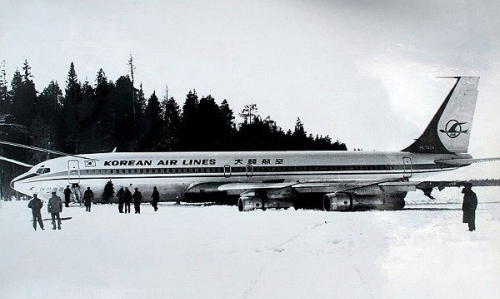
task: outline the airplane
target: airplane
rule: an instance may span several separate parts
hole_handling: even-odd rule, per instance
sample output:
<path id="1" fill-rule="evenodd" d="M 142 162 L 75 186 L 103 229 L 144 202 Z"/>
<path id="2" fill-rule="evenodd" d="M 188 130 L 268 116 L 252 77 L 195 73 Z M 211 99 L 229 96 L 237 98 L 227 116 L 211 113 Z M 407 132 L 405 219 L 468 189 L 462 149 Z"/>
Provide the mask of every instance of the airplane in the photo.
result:
<path id="1" fill-rule="evenodd" d="M 75 156 L 64 156 L 44 161 L 11 181 L 11 188 L 29 196 L 36 192 L 40 198 L 49 198 L 53 189 L 61 196 L 66 185 L 80 186 L 83 191 L 89 186 L 98 196 L 108 181 L 112 181 L 115 192 L 121 186 L 140 189 L 147 201 L 156 185 L 161 195 L 161 201 L 194 202 L 229 202 L 237 204 L 239 211 L 249 211 L 259 209 L 319 206 L 327 211 L 341 211 L 375 209 L 390 210 L 402 209 L 405 205 L 405 197 L 409 191 L 422 190 L 429 198 L 433 187 L 456 186 L 456 182 L 429 183 L 421 179 L 429 175 L 456 169 L 483 160 L 474 158 L 467 153 L 474 112 L 478 94 L 479 77 L 450 77 L 457 81 L 421 136 L 400 152 L 384 152 L 294 151 L 205 152 L 125 152 L 93 153 Z"/>

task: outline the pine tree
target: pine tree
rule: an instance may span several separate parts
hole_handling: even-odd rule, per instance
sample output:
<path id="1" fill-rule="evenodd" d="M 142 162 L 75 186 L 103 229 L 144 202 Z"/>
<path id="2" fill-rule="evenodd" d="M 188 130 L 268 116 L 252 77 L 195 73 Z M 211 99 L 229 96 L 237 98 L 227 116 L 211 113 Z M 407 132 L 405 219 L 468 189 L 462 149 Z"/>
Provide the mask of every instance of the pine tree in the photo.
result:
<path id="1" fill-rule="evenodd" d="M 3 60 L 0 71 L 0 114 L 8 114 L 10 110 L 10 104 L 8 96 L 8 84 L 6 70 L 6 65 L 5 60 Z"/>
<path id="2" fill-rule="evenodd" d="M 63 98 L 62 91 L 58 85 L 57 81 L 52 80 L 46 88 L 40 93 L 39 98 L 37 110 L 37 114 L 48 122 L 54 124 L 53 121 L 56 117 L 58 117 L 61 110 Z"/>
<path id="3" fill-rule="evenodd" d="M 132 85 L 134 85 L 135 75 L 134 77 L 135 73 L 136 67 L 134 63 L 132 53 L 129 53 L 130 57 L 127 63 L 127 64 L 129 67 L 129 71 L 130 71 L 129 75 L 132 83 Z"/>
<path id="4" fill-rule="evenodd" d="M 179 146 L 181 119 L 181 114 L 179 106 L 173 97 L 169 99 L 165 98 L 162 103 L 164 116 L 164 129 L 162 132 L 162 148 L 169 151 L 178 150 Z"/>
<path id="5" fill-rule="evenodd" d="M 249 123 L 251 124 L 258 115 L 256 112 L 258 111 L 257 105 L 255 104 L 247 104 L 249 105 L 245 105 L 244 108 L 240 114 L 239 112 L 239 116 L 244 118 L 244 123 Z"/>
<path id="6" fill-rule="evenodd" d="M 78 153 L 78 142 L 79 122 L 79 114 L 77 105 L 80 101 L 81 95 L 81 86 L 78 80 L 73 61 L 71 62 L 70 67 L 67 78 L 65 91 L 65 95 L 63 103 L 63 115 L 65 122 L 64 130 L 63 134 L 66 136 L 65 145 L 64 151 L 70 153 Z"/>
<path id="7" fill-rule="evenodd" d="M 35 116 L 35 109 L 37 102 L 37 93 L 34 82 L 32 80 L 31 68 L 26 59 L 23 66 L 23 75 L 21 75 L 19 71 L 16 71 L 13 81 L 12 88 L 13 93 L 12 102 L 12 113 L 16 119 L 17 123 L 27 126 L 30 126 Z"/>
<path id="8" fill-rule="evenodd" d="M 142 147 L 148 150 L 155 150 L 161 143 L 161 131 L 162 133 L 164 123 L 161 114 L 160 102 L 154 91 L 148 101 L 148 104 L 146 110 L 146 115 L 148 119 L 148 124 L 149 124 L 145 139 L 144 139 Z"/>
<path id="9" fill-rule="evenodd" d="M 224 99 L 221 104 L 220 107 L 221 123 L 221 127 L 219 133 L 220 135 L 221 149 L 229 150 L 232 149 L 232 144 L 233 134 L 235 133 L 236 129 L 234 121 L 235 118 L 233 112 L 230 108 L 228 103 L 226 99 Z"/>
<path id="10" fill-rule="evenodd" d="M 80 100 L 81 86 L 78 80 L 73 61 L 72 63 L 71 61 L 70 68 L 68 74 L 66 83 L 65 96 L 65 100 L 64 104 L 67 105 L 76 105 Z"/>
<path id="11" fill-rule="evenodd" d="M 197 118 L 199 123 L 198 127 L 200 146 L 197 150 L 221 150 L 223 141 L 222 138 L 226 120 L 223 117 L 221 109 L 216 103 L 214 98 L 210 95 L 209 95 L 200 99 L 198 110 L 197 112 L 198 116 Z"/>
<path id="12" fill-rule="evenodd" d="M 27 59 L 26 58 L 23 67 L 24 74 L 23 77 L 23 82 L 32 81 L 33 75 L 31 73 L 31 68 L 28 63 Z"/>
<path id="13" fill-rule="evenodd" d="M 102 196 L 102 203 L 104 204 L 109 203 L 111 197 L 112 198 L 114 195 L 114 186 L 111 180 L 109 180 L 105 185 L 104 190 Z"/>
<path id="14" fill-rule="evenodd" d="M 106 151 L 113 149 L 116 145 L 114 136 L 116 130 L 115 126 L 116 120 L 115 114 L 116 107 L 113 102 L 114 92 L 115 86 L 113 82 L 108 80 L 104 71 L 100 69 L 96 77 L 95 94 L 95 99 L 96 103 L 95 110 L 95 119 L 92 125 L 92 138 L 99 141 L 93 145 L 95 150 Z"/>
<path id="15" fill-rule="evenodd" d="M 297 118 L 295 127 L 294 131 L 292 135 L 293 149 L 298 150 L 306 150 L 307 148 L 307 137 L 306 132 L 304 128 L 304 126 L 300 118 Z"/>
<path id="16" fill-rule="evenodd" d="M 135 129 L 136 128 L 134 116 L 134 89 L 131 81 L 128 76 L 122 76 L 117 80 L 112 100 L 112 104 L 114 111 L 114 118 L 115 122 L 114 127 L 114 138 L 116 147 L 121 151 L 130 151 L 136 149 L 138 140 L 137 139 L 137 135 Z"/>
<path id="17" fill-rule="evenodd" d="M 193 90 L 188 93 L 184 104 L 182 110 L 182 114 L 180 130 L 179 141 L 180 150 L 199 150 L 199 142 L 198 138 L 199 136 L 198 125 L 199 123 L 197 109 L 198 111 L 199 101 L 196 91 L 197 90 Z"/>
<path id="18" fill-rule="evenodd" d="M 134 88 L 134 120 L 135 126 L 134 128 L 137 139 L 138 142 L 143 139 L 147 132 L 148 120 L 147 121 L 146 109 L 148 100 L 145 97 L 143 89 L 143 85 L 141 82 L 139 91 Z"/>
<path id="19" fill-rule="evenodd" d="M 20 90 L 21 89 L 23 80 L 22 81 L 22 76 L 19 70 L 17 68 L 14 74 L 11 83 L 11 88 L 10 95 L 13 96 L 19 94 Z"/>
<path id="20" fill-rule="evenodd" d="M 156 95 L 155 90 L 147 102 L 147 107 L 146 109 L 149 120 L 153 128 L 157 128 L 161 127 L 162 123 L 160 104 L 158 97 Z"/>
<path id="21" fill-rule="evenodd" d="M 109 86 L 107 77 L 106 77 L 105 73 L 102 68 L 98 71 L 98 73 L 95 80 L 96 81 L 95 88 L 96 111 L 99 115 L 102 111 L 103 107 L 107 100 L 109 100 L 109 96 L 112 88 Z M 102 119 L 98 119 L 99 122 Z"/>
<path id="22" fill-rule="evenodd" d="M 14 117 L 14 121 L 17 122 L 17 120 L 15 120 L 15 112 L 14 103 L 19 103 L 21 95 L 22 83 L 22 76 L 18 68 L 16 70 L 11 81 L 11 88 L 8 92 L 8 97 L 7 104 L 9 107 L 7 111 Z"/>

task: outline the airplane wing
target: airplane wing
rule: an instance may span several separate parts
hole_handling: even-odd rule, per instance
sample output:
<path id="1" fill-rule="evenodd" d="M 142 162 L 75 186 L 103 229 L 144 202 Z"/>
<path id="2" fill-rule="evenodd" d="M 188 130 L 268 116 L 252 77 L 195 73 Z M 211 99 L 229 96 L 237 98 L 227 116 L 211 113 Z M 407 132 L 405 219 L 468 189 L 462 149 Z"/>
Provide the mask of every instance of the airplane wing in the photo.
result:
<path id="1" fill-rule="evenodd" d="M 226 192 L 230 195 L 238 195 L 245 191 L 256 190 L 262 190 L 266 189 L 269 190 L 286 188 L 291 186 L 296 183 L 273 182 L 251 183 L 238 183 L 216 182 L 212 182 L 208 183 L 196 183 L 189 186 L 185 192 L 186 195 L 205 194 L 213 193 Z"/>
<path id="2" fill-rule="evenodd" d="M 54 150 L 47 149 L 41 148 L 34 146 L 30 146 L 22 144 L 0 140 L 0 144 L 8 145 L 10 146 L 32 150 L 47 153 L 49 153 L 61 156 L 69 156 L 79 158 L 90 159 L 92 159 L 81 155 L 74 155 Z M 9 158 L 4 158 L 2 159 L 7 161 L 8 160 L 5 160 Z M 19 164 L 17 163 L 12 161 L 8 161 L 14 163 Z M 32 166 L 28 166 L 26 167 L 30 167 Z M 91 158 L 94 159 L 96 158 Z"/>
<path id="3" fill-rule="evenodd" d="M 247 191 L 275 191 L 287 189 L 292 190 L 298 194 L 317 193 L 351 192 L 364 193 L 370 192 L 364 189 L 383 188 L 387 191 L 395 192 L 396 191 L 402 192 L 409 191 L 414 191 L 418 182 L 385 181 L 387 182 L 374 181 L 344 180 L 342 181 L 326 181 L 304 182 L 284 182 L 280 181 L 245 183 L 234 182 L 230 183 L 224 182 L 196 183 L 189 186 L 185 192 L 186 195 L 203 194 L 225 192 L 229 195 L 238 195 Z"/>
<path id="4" fill-rule="evenodd" d="M 0 160 L 1 160 L 12 163 L 26 167 L 30 168 L 34 166 L 33 165 L 22 162 L 17 160 L 11 159 L 1 156 L 0 155 Z"/>
<path id="5" fill-rule="evenodd" d="M 396 209 L 404 207 L 404 198 L 407 192 L 421 190 L 425 196 L 434 199 L 431 193 L 436 188 L 440 191 L 447 187 L 462 187 L 468 184 L 475 186 L 500 186 L 500 179 L 446 179 L 410 181 L 406 180 L 378 181 L 360 181 L 356 180 L 342 181 L 291 182 L 265 182 L 243 183 L 234 182 L 230 183 L 224 182 L 196 183 L 192 185 L 185 191 L 186 195 L 202 196 L 199 199 L 211 194 L 215 195 L 219 193 L 236 196 L 252 201 L 252 206 L 256 203 L 263 205 L 263 198 L 267 198 L 269 208 L 273 205 L 284 206 L 280 200 L 289 199 L 295 196 L 299 198 L 303 197 L 311 199 L 310 195 L 318 194 L 327 198 L 332 197 L 345 196 L 340 201 L 345 202 L 346 199 L 350 201 L 350 205 L 357 204 L 363 207 L 369 208 L 373 205 L 382 205 L 389 210 L 393 204 Z M 348 209 L 348 207 L 340 208 L 341 204 L 335 203 L 339 209 Z M 368 205 L 363 204 L 368 201 Z"/>

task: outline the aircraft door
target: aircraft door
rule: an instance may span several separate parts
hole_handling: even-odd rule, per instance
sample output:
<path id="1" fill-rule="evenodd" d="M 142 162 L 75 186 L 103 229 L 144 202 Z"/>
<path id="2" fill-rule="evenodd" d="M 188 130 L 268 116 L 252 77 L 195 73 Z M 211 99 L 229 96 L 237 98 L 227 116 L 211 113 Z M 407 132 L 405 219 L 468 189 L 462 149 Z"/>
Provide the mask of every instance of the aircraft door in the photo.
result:
<path id="1" fill-rule="evenodd" d="M 69 160 L 68 163 L 68 183 L 71 184 L 76 184 L 80 183 L 80 173 L 79 164 L 78 160 Z"/>
<path id="2" fill-rule="evenodd" d="M 246 173 L 247 177 L 249 177 L 253 176 L 253 169 L 254 171 L 253 165 L 249 164 L 247 165 L 246 166 Z"/>
<path id="3" fill-rule="evenodd" d="M 224 177 L 228 178 L 231 177 L 231 166 L 229 165 L 224 165 Z"/>
<path id="4" fill-rule="evenodd" d="M 408 178 L 412 176 L 412 162 L 410 157 L 403 157 L 403 163 L 404 175 L 403 173 L 404 178 Z"/>

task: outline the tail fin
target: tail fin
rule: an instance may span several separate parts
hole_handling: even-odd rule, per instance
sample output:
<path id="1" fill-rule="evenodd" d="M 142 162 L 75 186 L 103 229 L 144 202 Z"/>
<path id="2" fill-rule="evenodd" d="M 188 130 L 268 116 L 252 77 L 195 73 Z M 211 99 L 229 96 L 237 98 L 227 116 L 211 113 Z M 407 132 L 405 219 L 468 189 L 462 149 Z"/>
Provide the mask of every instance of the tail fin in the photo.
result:
<path id="1" fill-rule="evenodd" d="M 458 80 L 431 121 L 422 135 L 412 144 L 402 151 L 417 153 L 433 153 L 438 154 L 461 153 L 467 153 L 472 125 L 473 116 L 478 95 L 477 86 L 478 88 L 479 77 L 452 77 Z"/>

